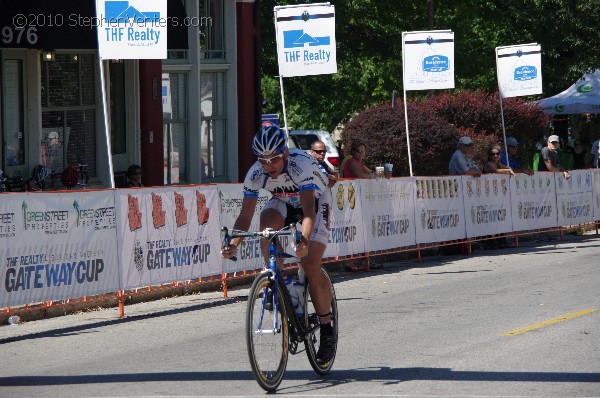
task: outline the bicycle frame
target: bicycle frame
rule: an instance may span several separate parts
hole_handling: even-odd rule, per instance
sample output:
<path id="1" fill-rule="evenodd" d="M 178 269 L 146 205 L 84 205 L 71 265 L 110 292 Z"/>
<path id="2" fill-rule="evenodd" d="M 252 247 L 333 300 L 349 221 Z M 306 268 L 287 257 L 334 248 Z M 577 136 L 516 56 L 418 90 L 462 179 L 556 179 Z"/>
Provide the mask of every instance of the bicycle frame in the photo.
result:
<path id="1" fill-rule="evenodd" d="M 295 314 L 290 295 L 284 284 L 284 279 L 281 271 L 278 267 L 277 258 L 295 258 L 295 256 L 289 254 L 278 250 L 275 237 L 286 235 L 290 235 L 295 238 L 293 248 L 295 249 L 297 233 L 295 224 L 291 224 L 278 232 L 268 228 L 263 231 L 236 233 L 232 237 L 226 227 L 221 228 L 222 245 L 228 245 L 233 237 L 254 237 L 258 236 L 269 239 L 269 262 L 268 267 L 262 272 L 268 272 L 273 283 L 273 310 L 276 312 L 281 304 L 285 305 L 288 325 L 292 326 L 291 331 L 294 341 L 300 342 L 304 342 L 308 334 L 315 330 L 306 330 L 297 317 L 288 314 Z M 272 329 L 268 330 L 262 330 L 262 315 L 264 314 L 267 298 L 265 294 L 261 303 L 261 315 L 259 319 L 259 329 L 264 333 L 275 333 L 281 329 L 276 318 Z M 284 303 L 279 303 L 278 292 L 282 288 L 282 294 L 284 299 Z M 235 262 L 237 259 L 235 256 L 231 258 Z"/>

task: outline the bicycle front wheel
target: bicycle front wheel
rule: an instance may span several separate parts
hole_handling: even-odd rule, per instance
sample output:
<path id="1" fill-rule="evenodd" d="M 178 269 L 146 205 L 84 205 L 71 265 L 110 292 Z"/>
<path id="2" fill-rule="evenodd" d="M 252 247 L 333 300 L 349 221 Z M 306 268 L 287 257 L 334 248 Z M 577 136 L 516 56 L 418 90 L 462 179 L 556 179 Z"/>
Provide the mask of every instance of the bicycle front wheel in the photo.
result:
<path id="1" fill-rule="evenodd" d="M 286 313 L 281 290 L 274 288 L 275 283 L 269 273 L 262 273 L 255 280 L 249 292 L 246 319 L 246 337 L 248 353 L 252 371 L 259 385 L 267 391 L 274 391 L 281 382 L 286 368 L 288 357 L 288 324 L 286 320 Z M 277 297 L 275 297 L 275 291 L 277 291 Z"/>
<path id="2" fill-rule="evenodd" d="M 307 278 L 305 285 L 305 304 L 304 325 L 306 329 L 310 331 L 307 336 L 305 343 L 306 350 L 309 361 L 313 369 L 317 374 L 324 375 L 330 372 L 335 359 L 335 351 L 331 360 L 325 363 L 320 363 L 317 360 L 317 354 L 320 344 L 320 331 L 319 322 L 316 311 L 312 302 L 309 297 L 308 290 L 310 282 Z M 332 290 L 331 313 L 331 319 L 335 337 L 337 342 L 338 333 L 338 311 L 335 290 L 328 274 L 323 268 L 322 271 L 329 282 Z M 334 350 L 337 351 L 337 343 Z"/>

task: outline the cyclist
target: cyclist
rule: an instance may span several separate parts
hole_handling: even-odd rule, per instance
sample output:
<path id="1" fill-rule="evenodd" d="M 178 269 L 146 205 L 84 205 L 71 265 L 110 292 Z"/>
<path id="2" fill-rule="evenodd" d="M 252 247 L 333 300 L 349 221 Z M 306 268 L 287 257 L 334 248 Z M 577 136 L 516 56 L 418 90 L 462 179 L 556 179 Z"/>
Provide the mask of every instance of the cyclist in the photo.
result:
<path id="1" fill-rule="evenodd" d="M 252 150 L 258 158 L 245 177 L 241 212 L 234 224 L 234 229 L 248 231 L 255 211 L 259 189 L 265 189 L 273 195 L 264 208 L 260 216 L 260 229 L 270 228 L 277 230 L 293 222 L 301 221 L 302 237 L 296 248 L 296 254 L 301 260 L 301 266 L 310 281 L 309 288 L 311 297 L 319 319 L 321 339 L 317 356 L 317 363 L 326 364 L 333 358 L 337 342 L 331 322 L 331 310 L 332 292 L 330 283 L 321 271 L 321 261 L 325 251 L 330 231 L 331 194 L 328 185 L 327 177 L 319 167 L 314 157 L 299 149 L 288 149 L 287 136 L 284 130 L 272 125 L 262 127 L 253 138 Z M 230 245 L 222 247 L 221 253 L 224 258 L 230 258 L 235 255 L 237 247 L 243 238 L 233 238 Z M 267 258 L 269 252 L 266 242 L 261 242 L 262 250 Z"/>

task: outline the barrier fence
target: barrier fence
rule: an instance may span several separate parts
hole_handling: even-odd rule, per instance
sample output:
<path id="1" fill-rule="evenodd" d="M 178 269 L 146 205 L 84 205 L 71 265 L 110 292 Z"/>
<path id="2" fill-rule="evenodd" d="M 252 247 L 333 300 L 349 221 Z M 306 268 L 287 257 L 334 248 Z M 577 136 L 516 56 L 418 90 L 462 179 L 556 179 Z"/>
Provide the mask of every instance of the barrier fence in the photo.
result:
<path id="1" fill-rule="evenodd" d="M 226 292 L 228 279 L 256 271 L 263 266 L 258 239 L 247 239 L 240 245 L 237 263 L 220 258 L 220 226 L 231 226 L 241 209 L 242 184 L 218 184 L 130 189 L 83 190 L 63 192 L 3 193 L 0 208 L 0 256 L 4 263 L 1 269 L 0 307 L 16 306 L 116 293 L 121 305 L 124 291 L 195 280 L 221 281 Z M 332 188 L 331 235 L 325 255 L 328 262 L 348 258 L 361 258 L 402 251 L 418 251 L 434 245 L 483 239 L 491 235 L 517 234 L 591 223 L 600 219 L 600 169 L 572 171 L 570 180 L 564 180 L 561 173 L 540 172 L 530 176 L 519 174 L 511 178 L 503 175 L 423 177 L 340 181 Z M 264 192 L 259 198 L 251 229 L 258 229 L 260 211 L 270 197 Z"/>

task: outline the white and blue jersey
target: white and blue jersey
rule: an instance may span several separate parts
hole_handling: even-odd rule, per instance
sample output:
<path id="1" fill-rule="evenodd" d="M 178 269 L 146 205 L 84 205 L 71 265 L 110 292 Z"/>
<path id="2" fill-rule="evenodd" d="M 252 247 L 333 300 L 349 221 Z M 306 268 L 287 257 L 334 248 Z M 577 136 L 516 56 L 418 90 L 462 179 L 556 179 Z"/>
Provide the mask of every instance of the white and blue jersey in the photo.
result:
<path id="1" fill-rule="evenodd" d="M 308 190 L 315 190 L 315 199 L 319 199 L 327 190 L 328 180 L 325 174 L 319 166 L 315 158 L 303 151 L 293 148 L 289 150 L 289 155 L 283 170 L 281 174 L 276 178 L 271 178 L 258 161 L 253 165 L 246 176 L 243 189 L 244 197 L 258 198 L 259 190 L 263 189 L 269 192 L 276 198 L 290 205 L 295 208 L 300 208 L 300 204 L 299 193 Z"/>

